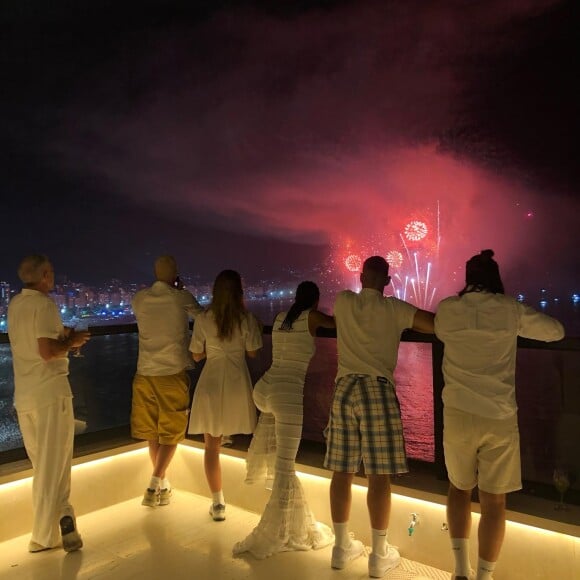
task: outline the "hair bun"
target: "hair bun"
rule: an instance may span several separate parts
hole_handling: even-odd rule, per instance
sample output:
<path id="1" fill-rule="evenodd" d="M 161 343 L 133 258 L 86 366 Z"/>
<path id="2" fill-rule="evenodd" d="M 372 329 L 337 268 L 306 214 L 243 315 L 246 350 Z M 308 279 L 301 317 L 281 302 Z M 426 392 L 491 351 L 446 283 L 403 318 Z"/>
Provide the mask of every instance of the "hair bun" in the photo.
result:
<path id="1" fill-rule="evenodd" d="M 494 251 L 490 249 L 485 249 L 487 250 L 482 250 L 480 253 L 480 255 L 483 259 L 490 260 L 492 259 L 494 255 Z"/>

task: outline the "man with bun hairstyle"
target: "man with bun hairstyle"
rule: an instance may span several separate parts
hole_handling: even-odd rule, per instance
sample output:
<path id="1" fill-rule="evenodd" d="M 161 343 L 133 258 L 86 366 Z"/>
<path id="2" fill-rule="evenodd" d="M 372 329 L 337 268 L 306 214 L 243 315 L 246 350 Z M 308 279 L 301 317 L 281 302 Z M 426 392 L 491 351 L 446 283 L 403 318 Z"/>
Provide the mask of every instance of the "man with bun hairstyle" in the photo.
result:
<path id="1" fill-rule="evenodd" d="M 454 580 L 490 580 L 500 553 L 505 531 L 505 502 L 507 493 L 521 489 L 520 451 L 515 390 L 515 367 L 518 336 L 545 341 L 556 341 L 564 338 L 564 330 L 560 322 L 523 304 L 505 294 L 497 263 L 492 250 L 484 250 L 466 263 L 466 285 L 457 296 L 447 298 L 439 304 L 435 319 L 435 333 L 445 345 L 443 367 L 445 385 L 443 391 L 444 413 L 444 454 L 450 482 L 447 505 L 448 524 L 455 561 Z M 469 538 L 471 527 L 471 491 L 478 486 L 481 512 L 478 534 L 478 565 L 476 573 L 471 568 L 469 554 Z"/>
<path id="2" fill-rule="evenodd" d="M 131 418 L 132 437 L 148 441 L 150 458 L 153 466 L 153 472 L 141 504 L 150 508 L 170 504 L 171 488 L 166 472 L 173 457 L 178 443 L 185 437 L 190 402 L 189 391 L 190 380 L 186 370 L 193 364 L 188 350 L 189 340 L 189 316 L 193 317 L 203 310 L 190 292 L 184 289 L 178 276 L 177 262 L 173 256 L 163 255 L 156 259 L 154 267 L 156 280 L 151 287 L 141 290 L 135 294 L 132 304 L 139 331 L 139 351 L 136 374 L 133 381 L 133 394 Z"/>

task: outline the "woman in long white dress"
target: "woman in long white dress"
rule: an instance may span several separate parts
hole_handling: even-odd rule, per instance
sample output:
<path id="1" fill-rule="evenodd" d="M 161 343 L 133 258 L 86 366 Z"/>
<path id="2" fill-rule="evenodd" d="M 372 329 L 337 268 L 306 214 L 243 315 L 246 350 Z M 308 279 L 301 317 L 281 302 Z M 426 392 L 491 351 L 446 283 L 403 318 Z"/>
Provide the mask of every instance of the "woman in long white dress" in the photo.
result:
<path id="1" fill-rule="evenodd" d="M 219 455 L 222 436 L 237 433 L 253 433 L 256 423 L 256 411 L 252 398 L 252 384 L 245 357 L 255 357 L 262 346 L 261 328 L 254 316 L 246 310 L 243 301 L 243 293 L 240 275 L 232 270 L 224 270 L 216 278 L 213 288 L 212 304 L 207 310 L 196 318 L 190 348 L 193 358 L 197 362 L 206 358 L 193 398 L 188 433 L 193 434 L 203 433 L 205 442 L 204 463 L 206 478 L 212 494 L 210 514 L 215 521 L 223 521 L 225 517 L 225 501 L 223 493 L 220 459 Z"/>
<path id="2" fill-rule="evenodd" d="M 257 383 L 254 390 L 254 401 L 262 413 L 248 453 L 246 483 L 252 483 L 263 477 L 268 479 L 268 464 L 275 451 L 274 477 L 271 496 L 257 526 L 248 537 L 234 546 L 234 554 L 249 552 L 259 559 L 282 551 L 318 549 L 334 541 L 334 537 L 330 528 L 316 521 L 306 501 L 303 489 L 295 472 L 295 461 L 302 433 L 303 413 L 303 391 L 305 378 L 309 363 L 315 351 L 314 337 L 318 327 L 335 328 L 334 318 L 317 311 L 319 291 L 315 283 L 306 281 L 298 286 L 294 303 L 288 312 L 281 313 L 275 318 L 272 334 L 273 361 L 271 367 Z"/>

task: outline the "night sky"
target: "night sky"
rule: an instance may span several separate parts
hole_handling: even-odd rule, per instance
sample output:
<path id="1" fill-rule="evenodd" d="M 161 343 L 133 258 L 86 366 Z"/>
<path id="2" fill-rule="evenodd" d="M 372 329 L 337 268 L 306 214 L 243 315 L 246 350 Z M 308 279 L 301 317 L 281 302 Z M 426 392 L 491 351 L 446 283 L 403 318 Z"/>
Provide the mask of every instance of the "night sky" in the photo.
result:
<path id="1" fill-rule="evenodd" d="M 283 278 L 288 270 L 308 271 L 318 264 L 341 269 L 345 253 L 387 250 L 407 220 L 419 216 L 432 226 L 439 201 L 441 237 L 434 268 L 442 289 L 470 255 L 491 246 L 511 287 L 547 287 L 557 292 L 580 290 L 578 116 L 578 3 L 551 0 L 332 1 L 221 2 L 72 0 L 49 2 L 14 0 L 0 5 L 0 96 L 2 221 L 0 251 L 0 279 L 12 280 L 19 257 L 32 251 L 47 253 L 72 278 L 96 283 L 111 278 L 148 280 L 153 258 L 160 253 L 175 253 L 184 269 L 209 279 L 225 266 L 239 269 L 247 279 Z"/>

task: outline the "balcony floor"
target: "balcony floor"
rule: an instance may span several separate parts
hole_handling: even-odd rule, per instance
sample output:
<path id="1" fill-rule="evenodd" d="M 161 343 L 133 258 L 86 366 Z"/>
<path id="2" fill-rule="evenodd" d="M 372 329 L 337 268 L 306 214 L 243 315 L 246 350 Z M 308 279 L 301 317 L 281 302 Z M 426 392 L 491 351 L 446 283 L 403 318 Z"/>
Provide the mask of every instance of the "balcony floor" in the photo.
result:
<path id="1" fill-rule="evenodd" d="M 29 534 L 0 543 L 0 576 L 3 580 L 102 579 L 177 580 L 195 578 L 199 580 L 271 580 L 274 576 L 278 580 L 318 580 L 347 578 L 358 579 L 368 578 L 367 559 L 363 557 L 354 561 L 343 571 L 332 570 L 329 564 L 331 547 L 319 551 L 282 553 L 265 560 L 257 560 L 249 555 L 233 558 L 231 551 L 232 545 L 247 535 L 260 519 L 256 514 L 228 505 L 226 522 L 213 522 L 208 514 L 209 499 L 187 492 L 175 491 L 171 505 L 154 509 L 142 507 L 139 498 L 114 505 L 78 518 L 78 525 L 86 547 L 77 553 L 65 554 L 60 548 L 32 555 L 27 552 Z M 390 580 L 433 579 L 449 580 L 449 573 L 403 559 L 401 566 L 384 577 Z"/>

